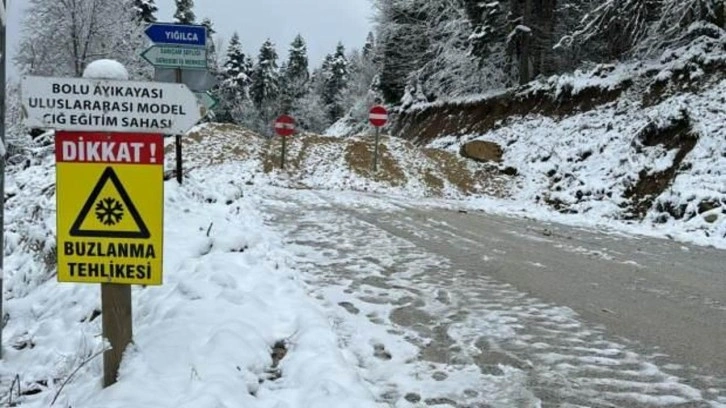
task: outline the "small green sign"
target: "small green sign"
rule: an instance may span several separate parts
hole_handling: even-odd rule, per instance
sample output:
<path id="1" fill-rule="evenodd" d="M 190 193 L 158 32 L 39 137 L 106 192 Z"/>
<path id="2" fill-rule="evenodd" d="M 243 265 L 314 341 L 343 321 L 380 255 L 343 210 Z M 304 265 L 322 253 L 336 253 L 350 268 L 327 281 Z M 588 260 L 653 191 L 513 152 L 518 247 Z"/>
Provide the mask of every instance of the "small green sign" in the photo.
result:
<path id="1" fill-rule="evenodd" d="M 164 46 L 154 45 L 144 51 L 140 56 L 155 67 L 160 68 L 175 68 L 184 69 L 207 70 L 207 53 L 206 48 L 200 47 L 168 46 Z"/>
<path id="2" fill-rule="evenodd" d="M 198 100 L 200 104 L 208 110 L 212 110 L 218 105 L 219 101 L 218 99 L 207 92 L 196 92 L 194 93 Z"/>

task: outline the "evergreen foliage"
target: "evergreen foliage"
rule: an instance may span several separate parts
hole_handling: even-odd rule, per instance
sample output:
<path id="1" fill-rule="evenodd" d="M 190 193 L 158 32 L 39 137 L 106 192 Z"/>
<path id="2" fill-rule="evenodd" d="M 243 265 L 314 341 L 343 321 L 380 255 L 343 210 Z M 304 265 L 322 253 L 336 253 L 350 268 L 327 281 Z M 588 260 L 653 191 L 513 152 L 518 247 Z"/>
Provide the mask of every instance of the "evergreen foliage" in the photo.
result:
<path id="1" fill-rule="evenodd" d="M 174 18 L 177 23 L 184 24 L 194 24 L 196 20 L 195 12 L 193 12 L 194 4 L 194 0 L 175 0 L 176 6 L 176 10 L 174 14 Z"/>
<path id="2" fill-rule="evenodd" d="M 134 8 L 137 14 L 137 18 L 141 21 L 147 23 L 153 23 L 157 21 L 156 13 L 158 12 L 158 8 L 155 4 L 154 0 L 134 0 L 133 2 Z"/>
<path id="3" fill-rule="evenodd" d="M 324 81 L 322 93 L 322 99 L 324 104 L 330 121 L 334 122 L 342 117 L 345 113 L 345 108 L 342 103 L 343 95 L 348 85 L 349 77 L 349 65 L 348 60 L 345 54 L 345 49 L 342 43 L 339 43 L 334 54 L 327 57 L 323 64 L 323 69 L 322 73 Z"/>
<path id="4" fill-rule="evenodd" d="M 258 112 L 262 122 L 269 125 L 276 115 L 279 114 L 278 105 L 280 94 L 280 74 L 278 66 L 278 55 L 275 49 L 275 45 L 268 39 L 260 49 L 256 64 L 252 73 L 252 81 L 250 91 L 252 101 Z M 266 128 L 265 128 L 268 134 L 272 133 Z"/>

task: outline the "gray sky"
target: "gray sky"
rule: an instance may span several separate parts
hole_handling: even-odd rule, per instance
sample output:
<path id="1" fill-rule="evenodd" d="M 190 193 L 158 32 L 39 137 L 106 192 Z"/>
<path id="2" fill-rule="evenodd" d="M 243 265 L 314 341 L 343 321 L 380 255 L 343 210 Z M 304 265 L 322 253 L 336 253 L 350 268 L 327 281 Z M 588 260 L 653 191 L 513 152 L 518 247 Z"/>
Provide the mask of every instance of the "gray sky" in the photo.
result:
<path id="1" fill-rule="evenodd" d="M 227 41 L 236 30 L 238 32 L 245 52 L 256 57 L 263 42 L 268 38 L 274 42 L 281 60 L 286 58 L 289 44 L 299 32 L 307 41 L 311 67 L 318 67 L 326 53 L 332 53 L 337 43 L 341 40 L 347 49 L 360 48 L 364 43 L 367 34 L 372 28 L 372 0 L 268 0 L 256 1 L 234 0 L 195 0 L 195 12 L 198 21 L 208 16 L 213 22 L 217 32 L 216 36 Z M 20 37 L 20 23 L 26 0 L 8 0 L 8 32 L 9 46 L 12 58 Z M 159 10 L 158 17 L 161 22 L 171 21 L 174 10 L 174 0 L 155 0 Z M 11 76 L 16 75 L 16 71 L 12 66 L 9 70 Z"/>

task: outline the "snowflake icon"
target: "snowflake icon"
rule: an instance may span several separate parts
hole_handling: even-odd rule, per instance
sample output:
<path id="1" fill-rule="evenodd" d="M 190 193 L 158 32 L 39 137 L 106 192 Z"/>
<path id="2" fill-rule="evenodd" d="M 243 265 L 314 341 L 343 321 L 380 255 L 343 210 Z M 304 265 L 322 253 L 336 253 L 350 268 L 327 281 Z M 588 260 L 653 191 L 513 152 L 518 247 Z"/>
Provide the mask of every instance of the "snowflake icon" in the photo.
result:
<path id="1" fill-rule="evenodd" d="M 124 213 L 124 209 L 123 205 L 113 198 L 107 197 L 98 202 L 95 207 L 95 214 L 99 221 L 108 226 L 113 226 L 122 220 Z"/>

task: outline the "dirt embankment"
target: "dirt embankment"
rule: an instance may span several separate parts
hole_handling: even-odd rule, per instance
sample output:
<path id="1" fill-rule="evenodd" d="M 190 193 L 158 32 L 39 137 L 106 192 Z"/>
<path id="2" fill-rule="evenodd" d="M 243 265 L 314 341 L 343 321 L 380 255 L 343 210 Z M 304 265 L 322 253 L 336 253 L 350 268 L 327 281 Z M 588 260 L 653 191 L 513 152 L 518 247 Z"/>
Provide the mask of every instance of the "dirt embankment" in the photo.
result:
<path id="1" fill-rule="evenodd" d="M 704 151 L 723 138 L 723 130 L 711 125 L 710 115 L 719 113 L 725 101 L 701 95 L 721 85 L 726 75 L 726 38 L 701 36 L 688 45 L 665 53 L 656 61 L 615 65 L 601 65 L 589 72 L 554 77 L 489 96 L 417 106 L 393 113 L 392 134 L 424 147 L 430 144 L 465 153 L 471 143 L 496 143 L 502 150 L 503 164 L 519 171 L 518 182 L 533 195 L 522 199 L 543 202 L 565 214 L 591 211 L 599 200 L 612 200 L 620 210 L 615 217 L 631 220 L 641 220 L 655 214 L 655 222 L 686 219 L 721 208 L 726 219 L 726 201 L 720 192 L 703 188 L 693 194 L 674 181 L 686 173 L 694 181 L 720 175 L 720 162 L 714 162 L 711 168 L 692 170 L 695 160 L 703 161 Z M 707 213 L 710 224 L 721 218 Z M 616 161 L 606 156 L 613 153 L 621 155 Z M 655 151 L 672 160 L 666 164 Z M 698 143 L 706 139 L 706 147 Z"/>
<path id="2" fill-rule="evenodd" d="M 534 113 L 552 116 L 562 116 L 577 111 L 591 110 L 615 100 L 633 84 L 629 81 L 624 81 L 610 90 L 595 86 L 586 87 L 576 94 L 572 94 L 572 88 L 565 88 L 559 93 L 552 89 L 518 89 L 476 101 L 454 102 L 447 104 L 438 104 L 396 113 L 392 130 L 393 134 L 418 144 L 424 145 L 440 137 L 447 136 L 459 136 L 467 134 L 482 134 L 506 123 L 509 119 Z"/>
<path id="3" fill-rule="evenodd" d="M 315 134 L 300 134 L 287 139 L 284 170 L 282 166 L 282 139 L 278 137 L 270 139 L 240 127 L 227 124 L 206 124 L 190 132 L 183 140 L 185 171 L 200 167 L 232 162 L 246 162 L 250 169 L 269 175 L 278 183 L 283 182 L 294 188 L 337 188 L 367 191 L 401 190 L 421 196 L 440 197 L 457 197 L 480 194 L 495 196 L 507 196 L 511 177 L 500 173 L 497 167 L 491 164 L 470 161 L 454 153 L 433 149 L 423 149 L 399 138 L 381 136 L 377 171 L 373 172 L 373 165 L 375 140 L 373 136 L 359 136 L 346 138 L 328 137 Z M 166 148 L 168 172 L 166 177 L 173 178 L 174 145 L 170 144 Z"/>
<path id="4" fill-rule="evenodd" d="M 458 101 L 425 105 L 394 113 L 391 134 L 424 145 L 440 137 L 473 134 L 483 134 L 498 127 L 506 126 L 507 121 L 530 114 L 537 114 L 553 117 L 563 117 L 596 109 L 617 100 L 634 87 L 636 96 L 644 107 L 652 106 L 677 93 L 696 92 L 713 81 L 715 77 L 722 77 L 726 71 L 726 58 L 713 56 L 723 55 L 726 50 L 726 42 L 705 36 L 691 46 L 664 54 L 659 63 L 649 66 L 642 64 L 630 66 L 608 64 L 600 65 L 589 73 L 551 78 L 543 82 L 535 82 L 504 92 L 490 96 Z"/>

